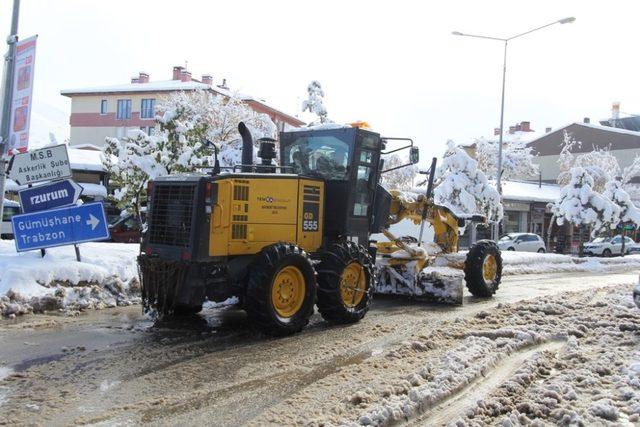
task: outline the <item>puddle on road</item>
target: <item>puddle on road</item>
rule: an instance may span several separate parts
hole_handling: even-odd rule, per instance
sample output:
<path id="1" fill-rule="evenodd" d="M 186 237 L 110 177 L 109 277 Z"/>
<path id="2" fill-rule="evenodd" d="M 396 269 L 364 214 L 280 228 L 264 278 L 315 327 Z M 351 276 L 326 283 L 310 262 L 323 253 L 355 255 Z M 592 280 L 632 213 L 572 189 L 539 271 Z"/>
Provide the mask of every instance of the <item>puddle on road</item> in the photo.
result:
<path id="1" fill-rule="evenodd" d="M 57 353 L 50 355 L 24 360 L 17 364 L 13 365 L 13 369 L 17 372 L 21 372 L 26 370 L 34 366 L 44 364 L 62 359 L 66 355 L 63 353 Z"/>

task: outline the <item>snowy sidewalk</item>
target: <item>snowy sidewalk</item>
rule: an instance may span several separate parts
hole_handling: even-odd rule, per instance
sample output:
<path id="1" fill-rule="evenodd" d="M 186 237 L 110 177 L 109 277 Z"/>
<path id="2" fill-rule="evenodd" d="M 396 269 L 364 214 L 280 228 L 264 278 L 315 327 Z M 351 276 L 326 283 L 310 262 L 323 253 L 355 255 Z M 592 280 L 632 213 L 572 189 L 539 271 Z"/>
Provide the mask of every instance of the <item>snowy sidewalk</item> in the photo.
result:
<path id="1" fill-rule="evenodd" d="M 32 311 L 57 310 L 76 311 L 81 309 L 110 307 L 118 305 L 127 305 L 140 300 L 136 260 L 140 246 L 136 244 L 102 243 L 88 243 L 79 245 L 82 262 L 76 261 L 74 248 L 70 246 L 47 249 L 47 254 L 43 259 L 38 251 L 16 253 L 14 241 L 1 240 L 0 245 L 0 315 L 24 314 Z"/>

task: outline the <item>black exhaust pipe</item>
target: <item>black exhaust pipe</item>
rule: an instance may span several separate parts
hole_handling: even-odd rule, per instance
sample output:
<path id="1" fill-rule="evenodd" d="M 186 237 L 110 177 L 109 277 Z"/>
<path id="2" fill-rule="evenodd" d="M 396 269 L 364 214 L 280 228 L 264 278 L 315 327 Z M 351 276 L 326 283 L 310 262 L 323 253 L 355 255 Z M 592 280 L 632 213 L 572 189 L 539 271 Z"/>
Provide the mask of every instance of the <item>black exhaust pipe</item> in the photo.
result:
<path id="1" fill-rule="evenodd" d="M 242 163 L 241 172 L 252 172 L 253 156 L 253 141 L 251 133 L 247 127 L 244 122 L 240 122 L 238 126 L 238 131 L 242 138 L 242 148 L 241 165 Z"/>

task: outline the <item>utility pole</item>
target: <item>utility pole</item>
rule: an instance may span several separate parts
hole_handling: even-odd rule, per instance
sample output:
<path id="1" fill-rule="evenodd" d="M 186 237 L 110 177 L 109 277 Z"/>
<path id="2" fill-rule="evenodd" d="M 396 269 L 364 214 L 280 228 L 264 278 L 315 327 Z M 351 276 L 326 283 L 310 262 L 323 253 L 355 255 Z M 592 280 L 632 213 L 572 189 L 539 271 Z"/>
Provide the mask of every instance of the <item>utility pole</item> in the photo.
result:
<path id="1" fill-rule="evenodd" d="M 548 27 L 557 24 L 565 24 L 575 22 L 575 17 L 567 17 L 530 30 L 510 37 L 504 38 L 481 35 L 468 34 L 453 30 L 452 34 L 456 36 L 462 36 L 504 42 L 504 49 L 501 98 L 500 121 L 500 130 L 498 146 L 498 160 L 496 180 L 496 188 L 502 200 L 503 147 L 504 123 L 505 90 L 506 74 L 507 50 L 509 41 Z M 500 222 L 494 222 L 492 228 L 492 239 L 497 241 L 499 236 L 499 230 Z"/>
<path id="2" fill-rule="evenodd" d="M 0 133 L 1 140 L 0 149 L 0 224 L 3 219 L 4 199 L 6 183 L 6 176 L 4 155 L 6 151 L 10 132 L 10 119 L 12 107 L 13 82 L 14 78 L 14 66 L 16 50 L 16 46 L 18 39 L 18 24 L 20 0 L 14 0 L 10 34 L 7 38 L 8 49 L 4 63 L 4 76 L 2 100 L 2 111 Z"/>

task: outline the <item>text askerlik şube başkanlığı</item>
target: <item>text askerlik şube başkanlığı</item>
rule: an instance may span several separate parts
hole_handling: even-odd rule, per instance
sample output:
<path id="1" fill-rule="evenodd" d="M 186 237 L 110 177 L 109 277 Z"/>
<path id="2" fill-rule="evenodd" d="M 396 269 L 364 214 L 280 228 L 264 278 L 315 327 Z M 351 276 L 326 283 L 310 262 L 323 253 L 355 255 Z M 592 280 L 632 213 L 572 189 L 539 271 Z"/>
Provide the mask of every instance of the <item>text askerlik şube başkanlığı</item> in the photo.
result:
<path id="1" fill-rule="evenodd" d="M 26 182 L 35 182 L 50 179 L 62 178 L 63 172 L 59 169 L 52 169 L 47 170 L 48 166 L 42 163 L 38 163 L 34 165 L 22 166 L 18 167 L 18 173 L 23 174 Z M 59 168 L 70 164 L 67 160 L 50 161 L 50 168 Z"/>

